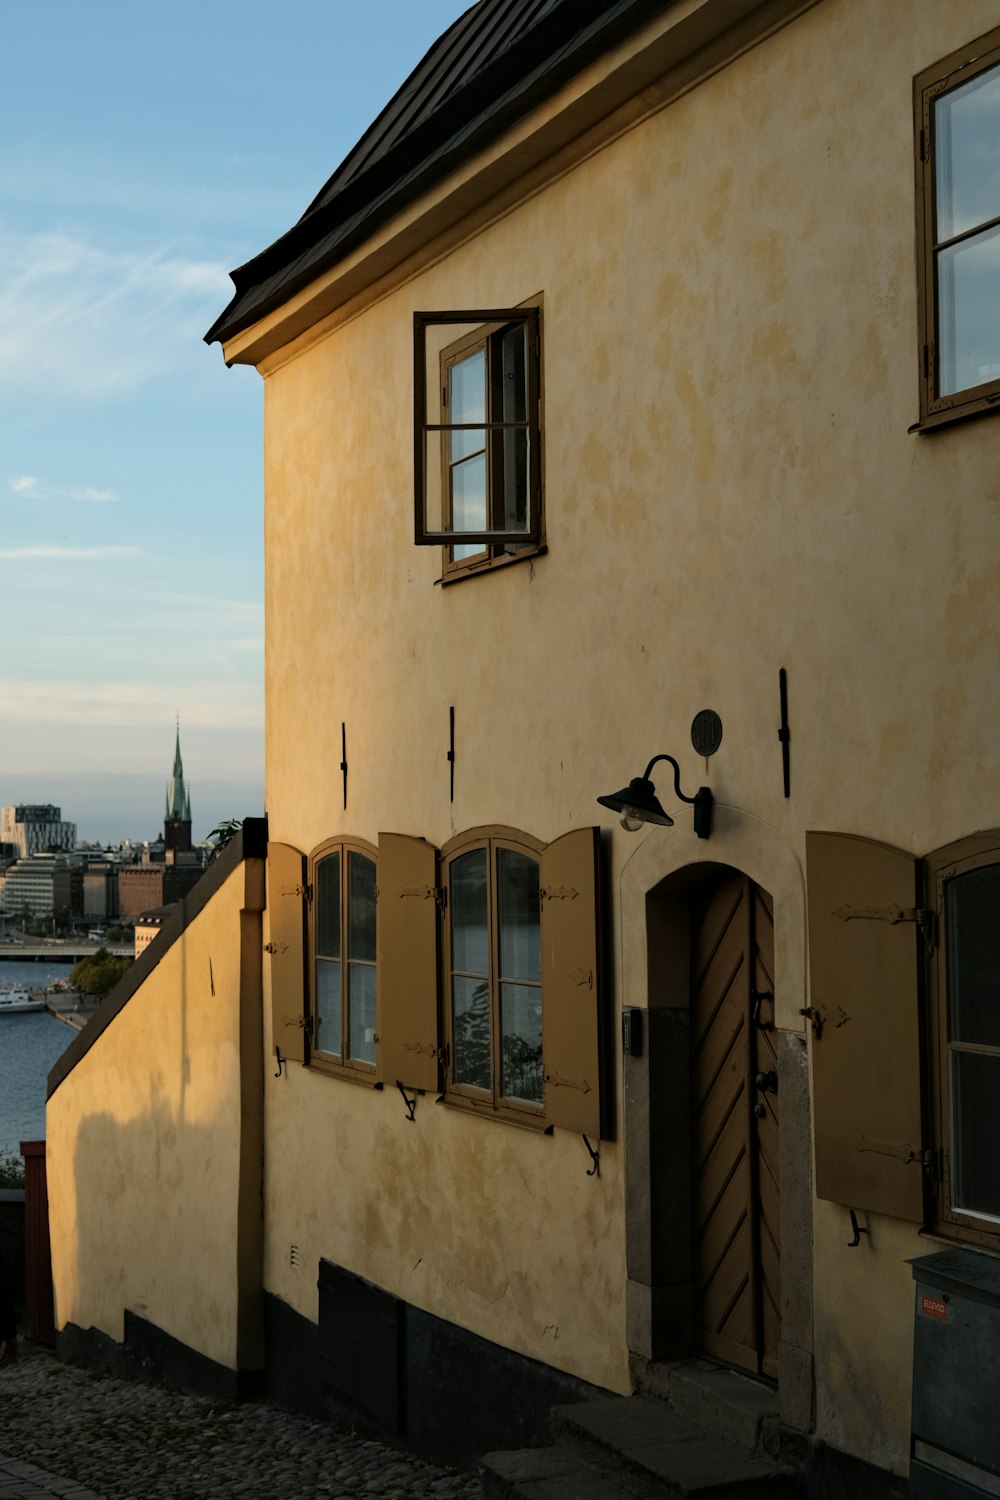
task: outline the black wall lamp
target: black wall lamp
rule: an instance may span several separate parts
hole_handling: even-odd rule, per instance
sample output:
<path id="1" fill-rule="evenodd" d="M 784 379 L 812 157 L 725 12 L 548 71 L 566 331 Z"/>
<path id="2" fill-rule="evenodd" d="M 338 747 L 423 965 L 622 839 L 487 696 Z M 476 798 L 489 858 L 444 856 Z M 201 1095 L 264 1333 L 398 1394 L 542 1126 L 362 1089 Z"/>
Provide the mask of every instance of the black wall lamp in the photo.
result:
<path id="1" fill-rule="evenodd" d="M 646 822 L 670 827 L 675 822 L 663 809 L 655 794 L 655 786 L 649 778 L 653 768 L 659 761 L 668 761 L 673 768 L 675 794 L 680 801 L 694 805 L 694 832 L 701 839 L 709 838 L 711 831 L 713 796 L 709 787 L 701 786 L 694 797 L 685 796 L 680 787 L 678 763 L 671 755 L 662 754 L 652 758 L 642 777 L 634 778 L 627 787 L 613 794 L 597 797 L 599 803 L 621 814 L 621 825 L 628 831 L 636 831 Z"/>

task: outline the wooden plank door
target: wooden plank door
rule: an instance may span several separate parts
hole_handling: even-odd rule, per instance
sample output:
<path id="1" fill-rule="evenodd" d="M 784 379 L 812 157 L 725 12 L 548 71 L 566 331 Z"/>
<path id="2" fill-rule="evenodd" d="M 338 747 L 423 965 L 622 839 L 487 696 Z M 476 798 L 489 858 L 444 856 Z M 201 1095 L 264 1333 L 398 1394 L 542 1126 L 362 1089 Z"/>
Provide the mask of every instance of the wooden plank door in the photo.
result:
<path id="1" fill-rule="evenodd" d="M 773 1024 L 774 952 L 771 898 L 744 875 L 728 872 L 699 898 L 692 915 L 692 967 L 691 1026 L 695 1284 L 700 1345 L 707 1354 L 755 1374 L 776 1378 L 780 1317 L 780 1259 L 778 1170 L 778 1092 L 756 1086 L 757 1075 L 778 1074 Z"/>

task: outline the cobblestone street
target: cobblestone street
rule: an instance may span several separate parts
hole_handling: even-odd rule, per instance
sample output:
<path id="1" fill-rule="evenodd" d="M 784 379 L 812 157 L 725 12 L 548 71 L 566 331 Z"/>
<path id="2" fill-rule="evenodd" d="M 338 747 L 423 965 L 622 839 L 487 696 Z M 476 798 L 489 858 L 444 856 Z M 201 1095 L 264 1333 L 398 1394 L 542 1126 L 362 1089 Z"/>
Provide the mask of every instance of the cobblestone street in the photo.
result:
<path id="1" fill-rule="evenodd" d="M 162 1388 L 134 1384 L 63 1365 L 49 1353 L 22 1343 L 21 1359 L 0 1371 L 0 1500 L 35 1500 L 56 1495 L 68 1500 L 260 1500 L 353 1500 L 362 1495 L 388 1500 L 479 1500 L 481 1489 L 477 1477 L 434 1467 L 401 1450 L 259 1402 L 230 1407 Z"/>

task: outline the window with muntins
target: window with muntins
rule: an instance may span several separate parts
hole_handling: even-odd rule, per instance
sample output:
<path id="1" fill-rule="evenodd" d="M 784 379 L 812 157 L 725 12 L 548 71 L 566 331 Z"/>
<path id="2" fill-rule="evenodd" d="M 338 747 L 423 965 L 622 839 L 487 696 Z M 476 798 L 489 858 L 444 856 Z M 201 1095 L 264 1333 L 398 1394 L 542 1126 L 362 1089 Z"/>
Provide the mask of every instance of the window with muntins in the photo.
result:
<path id="1" fill-rule="evenodd" d="M 373 1073 L 376 1060 L 376 851 L 340 840 L 323 846 L 312 858 L 312 892 L 311 925 L 313 1019 L 311 1061 L 363 1073 Z"/>
<path id="2" fill-rule="evenodd" d="M 486 1110 L 540 1117 L 544 1106 L 540 868 L 540 846 L 492 836 L 457 850 L 447 860 L 446 1013 L 449 1047 L 448 1094 Z"/>
<path id="3" fill-rule="evenodd" d="M 482 311 L 415 314 L 415 538 L 418 544 L 440 544 L 444 547 L 443 582 L 535 551 L 541 539 L 540 327 L 537 307 Z"/>
<path id="4" fill-rule="evenodd" d="M 919 75 L 914 84 L 917 143 L 918 262 L 920 281 L 921 343 L 921 425 L 928 426 L 991 409 L 1000 399 L 1000 29 L 972 44 Z"/>
<path id="5" fill-rule="evenodd" d="M 935 895 L 938 935 L 932 990 L 934 1115 L 941 1156 L 939 1212 L 942 1227 L 953 1226 L 989 1241 L 1000 1235 L 1000 1119 L 996 1108 L 1000 1087 L 1000 847 L 980 848 L 981 837 L 962 858 L 962 845 L 946 851 L 947 865 L 930 860 Z"/>

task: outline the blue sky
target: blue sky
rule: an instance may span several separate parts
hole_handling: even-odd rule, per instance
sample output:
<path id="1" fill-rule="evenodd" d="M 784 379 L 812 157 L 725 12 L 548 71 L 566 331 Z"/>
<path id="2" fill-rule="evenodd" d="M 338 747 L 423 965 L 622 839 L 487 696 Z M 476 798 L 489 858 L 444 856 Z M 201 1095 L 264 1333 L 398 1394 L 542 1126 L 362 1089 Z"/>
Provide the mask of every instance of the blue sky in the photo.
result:
<path id="1" fill-rule="evenodd" d="M 228 273 L 289 228 L 439 33 L 467 7 L 461 0 L 282 0 L 173 0 L 169 7 L 128 0 L 0 0 L 4 61 L 0 120 L 0 801 L 55 801 L 87 838 L 152 837 L 162 822 L 163 789 L 172 764 L 174 716 L 178 712 L 197 837 L 222 818 L 263 811 L 261 382 L 252 369 L 225 369 L 219 348 L 201 339 L 232 293 Z"/>

